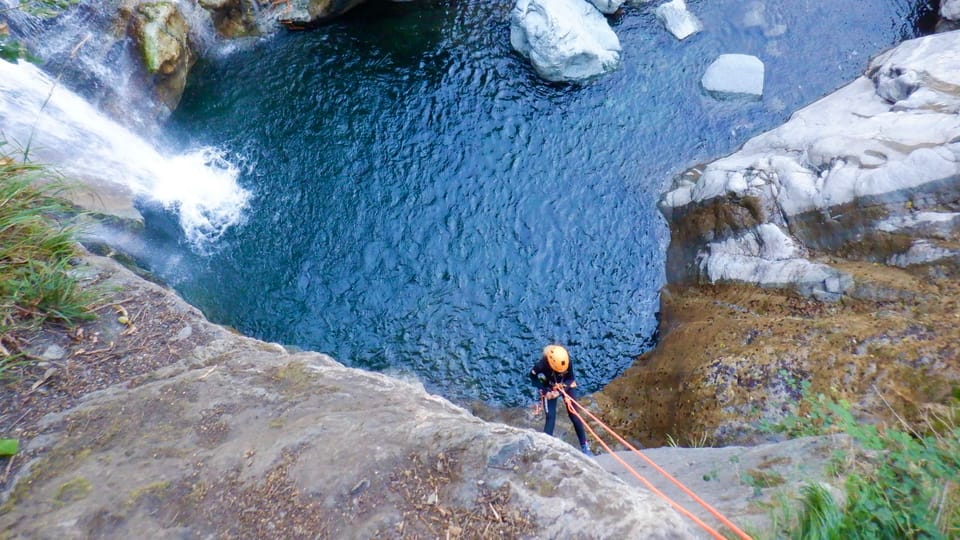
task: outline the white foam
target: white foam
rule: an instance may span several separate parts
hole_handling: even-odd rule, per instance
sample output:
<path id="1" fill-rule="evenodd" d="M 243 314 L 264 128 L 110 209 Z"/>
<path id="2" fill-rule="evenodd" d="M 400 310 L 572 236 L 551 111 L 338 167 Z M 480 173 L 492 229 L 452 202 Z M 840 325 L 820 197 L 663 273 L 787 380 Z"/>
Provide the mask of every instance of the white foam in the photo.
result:
<path id="1" fill-rule="evenodd" d="M 30 158 L 53 166 L 78 179 L 113 183 L 126 188 L 145 200 L 155 201 L 178 213 L 180 224 L 187 238 L 198 248 L 217 239 L 229 228 L 239 222 L 250 194 L 236 183 L 239 170 L 227 157 L 214 148 L 198 148 L 179 154 L 168 154 L 98 111 L 82 98 L 65 88 L 33 65 L 24 62 L 13 64 L 0 60 L 0 127 L 2 138 L 28 150 Z"/>

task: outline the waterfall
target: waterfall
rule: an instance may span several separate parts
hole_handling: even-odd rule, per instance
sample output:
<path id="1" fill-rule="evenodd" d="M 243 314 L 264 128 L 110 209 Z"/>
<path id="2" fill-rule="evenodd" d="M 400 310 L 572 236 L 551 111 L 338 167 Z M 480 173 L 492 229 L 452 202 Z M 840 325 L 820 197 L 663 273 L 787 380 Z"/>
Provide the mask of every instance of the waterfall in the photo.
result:
<path id="1" fill-rule="evenodd" d="M 179 154 L 166 153 L 108 117 L 85 100 L 33 65 L 26 62 L 11 63 L 0 60 L 0 138 L 30 152 L 28 158 L 53 166 L 67 175 L 88 183 L 113 185 L 133 193 L 135 197 L 159 203 L 178 214 L 180 224 L 187 238 L 198 247 L 218 238 L 240 219 L 249 194 L 237 184 L 239 169 L 217 150 L 209 147 L 193 149 Z"/>

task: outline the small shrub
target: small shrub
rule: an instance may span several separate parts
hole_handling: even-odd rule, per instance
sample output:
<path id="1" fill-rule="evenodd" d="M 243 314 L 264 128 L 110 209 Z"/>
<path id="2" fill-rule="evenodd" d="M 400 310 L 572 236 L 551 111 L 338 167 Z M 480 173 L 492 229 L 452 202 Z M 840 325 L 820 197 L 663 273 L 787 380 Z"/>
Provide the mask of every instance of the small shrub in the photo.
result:
<path id="1" fill-rule="evenodd" d="M 48 322 L 71 324 L 93 317 L 88 308 L 96 298 L 95 292 L 82 289 L 70 272 L 72 259 L 78 254 L 73 230 L 58 220 L 70 211 L 69 207 L 56 196 L 64 189 L 63 181 L 51 180 L 52 174 L 37 165 L 17 163 L 0 155 L 0 378 L 7 376 L 12 368 L 24 360 L 17 345 L 22 332 Z"/>
<path id="2" fill-rule="evenodd" d="M 785 431 L 807 435 L 840 432 L 849 434 L 865 452 L 850 462 L 850 456 L 839 457 L 836 463 L 846 476 L 844 487 L 845 501 L 840 505 L 823 486 L 806 486 L 801 493 L 801 508 L 795 516 L 784 505 L 778 518 L 778 536 L 799 539 L 873 539 L 877 538 L 916 539 L 960 538 L 960 490 L 957 483 L 960 478 L 960 424 L 954 421 L 955 413 L 928 423 L 921 429 L 909 426 L 891 427 L 862 424 L 854 418 L 849 403 L 831 400 L 818 395 L 803 398 L 808 412 L 785 422 Z"/>

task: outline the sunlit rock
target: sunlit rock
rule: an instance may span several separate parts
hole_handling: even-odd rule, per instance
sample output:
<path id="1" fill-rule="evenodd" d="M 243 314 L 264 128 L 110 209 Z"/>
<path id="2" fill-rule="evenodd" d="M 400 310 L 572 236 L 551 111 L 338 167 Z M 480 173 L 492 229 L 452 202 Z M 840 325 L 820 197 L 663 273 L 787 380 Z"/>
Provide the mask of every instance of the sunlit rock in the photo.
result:
<path id="1" fill-rule="evenodd" d="M 807 260 L 805 251 L 777 225 L 766 223 L 741 235 L 710 244 L 700 260 L 701 269 L 710 283 L 725 282 L 747 283 L 769 288 L 794 288 L 802 294 L 825 300 L 838 300 L 841 294 L 852 287 L 853 281 L 851 277 L 828 266 Z"/>
<path id="2" fill-rule="evenodd" d="M 134 35 L 139 44 L 146 69 L 153 76 L 158 97 L 172 110 L 177 106 L 185 86 L 187 74 L 195 59 L 189 40 L 189 26 L 175 3 L 169 2 L 140 3 L 133 13 Z"/>
<path id="3" fill-rule="evenodd" d="M 665 27 L 670 32 L 678 39 L 682 40 L 703 29 L 702 24 L 696 16 L 689 12 L 684 0 L 673 0 L 663 4 L 656 8 L 655 13 L 656 17 Z"/>
<path id="4" fill-rule="evenodd" d="M 672 243 L 668 257 L 669 274 L 674 281 L 732 281 L 756 283 L 792 283 L 797 290 L 815 293 L 813 274 L 786 260 L 808 257 L 803 252 L 824 253 L 904 267 L 935 264 L 955 268 L 959 259 L 950 245 L 960 239 L 957 215 L 960 189 L 960 34 L 953 32 L 911 40 L 874 58 L 861 78 L 797 112 L 783 126 L 749 140 L 739 151 L 677 180 L 660 204 L 681 242 Z M 771 245 L 789 245 L 772 241 L 770 225 L 788 237 L 797 250 L 788 258 L 784 249 L 770 250 Z M 822 290 L 833 293 L 826 280 Z"/>
<path id="5" fill-rule="evenodd" d="M 705 90 L 712 93 L 722 95 L 735 95 L 762 96 L 764 81 L 764 64 L 757 57 L 743 54 L 722 54 L 706 70 L 701 82 Z"/>
<path id="6" fill-rule="evenodd" d="M 538 76 L 550 81 L 576 81 L 590 78 L 616 69 L 619 64 L 621 46 L 617 37 L 602 14 L 591 4 L 583 0 L 518 0 L 511 14 L 510 38 L 513 48 L 529 59 Z"/>

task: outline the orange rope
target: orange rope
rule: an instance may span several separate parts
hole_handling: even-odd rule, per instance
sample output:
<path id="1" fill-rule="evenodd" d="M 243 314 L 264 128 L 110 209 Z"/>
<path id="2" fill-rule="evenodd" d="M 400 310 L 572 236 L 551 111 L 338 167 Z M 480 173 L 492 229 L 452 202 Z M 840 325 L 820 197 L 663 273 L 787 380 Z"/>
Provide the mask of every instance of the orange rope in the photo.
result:
<path id="1" fill-rule="evenodd" d="M 715 538 L 719 540 L 727 540 L 721 534 L 658 489 L 650 482 L 635 470 L 609 447 L 583 419 L 568 403 L 568 409 L 582 421 L 585 427 L 590 433 L 608 453 L 622 465 L 639 481 L 655 494 L 659 496 L 679 512 L 693 521 Z"/>
<path id="2" fill-rule="evenodd" d="M 574 405 L 585 413 L 619 441 L 694 500 L 702 506 L 738 536 L 745 540 L 753 539 L 702 499 L 629 443 L 593 414 L 576 401 L 562 388 L 558 388 L 564 397 L 568 410 L 579 418 L 597 441 L 609 452 L 611 456 L 627 468 L 633 476 L 680 511 L 717 538 L 725 538 L 695 517 L 657 489 L 611 450 L 606 444 L 583 419 L 574 407 Z"/>

